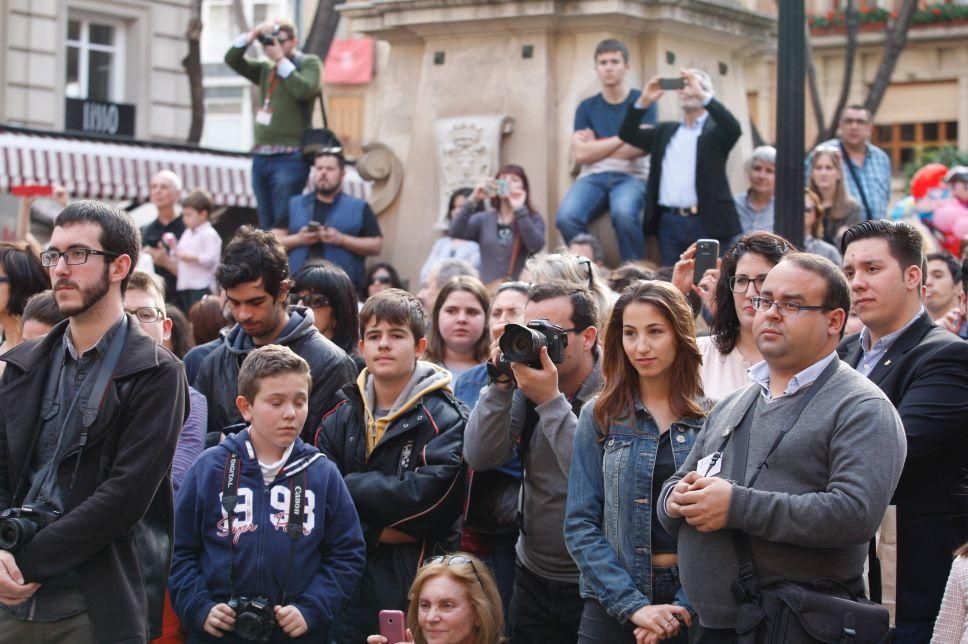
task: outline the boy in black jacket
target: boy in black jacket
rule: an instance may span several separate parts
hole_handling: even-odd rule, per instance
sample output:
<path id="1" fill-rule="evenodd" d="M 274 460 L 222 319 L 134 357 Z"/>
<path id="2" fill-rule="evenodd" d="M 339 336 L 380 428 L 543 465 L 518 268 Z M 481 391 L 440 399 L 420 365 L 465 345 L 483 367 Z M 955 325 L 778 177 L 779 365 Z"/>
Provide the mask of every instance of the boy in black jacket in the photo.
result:
<path id="1" fill-rule="evenodd" d="M 426 317 L 420 302 L 406 291 L 391 288 L 368 299 L 360 314 L 361 338 L 360 347 L 366 366 L 355 383 L 345 386 L 339 395 L 339 402 L 324 418 L 316 436 L 317 447 L 338 465 L 357 507 L 367 544 L 367 565 L 357 596 L 346 603 L 334 633 L 338 642 L 360 642 L 376 630 L 379 609 L 406 609 L 408 589 L 422 560 L 437 550 L 446 550 L 452 527 L 462 510 L 464 488 L 462 450 L 466 411 L 455 399 L 450 388 L 451 376 L 446 370 L 418 359 L 426 348 Z"/>

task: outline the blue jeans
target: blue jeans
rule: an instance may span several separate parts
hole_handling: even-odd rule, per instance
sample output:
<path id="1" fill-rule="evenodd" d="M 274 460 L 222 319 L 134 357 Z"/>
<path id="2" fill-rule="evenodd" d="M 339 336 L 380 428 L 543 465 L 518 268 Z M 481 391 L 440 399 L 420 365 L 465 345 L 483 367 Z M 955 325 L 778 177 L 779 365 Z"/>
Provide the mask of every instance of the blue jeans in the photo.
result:
<path id="1" fill-rule="evenodd" d="M 598 600 L 589 598 L 585 600 L 579 632 L 578 644 L 618 644 L 622 643 L 631 644 L 635 641 L 634 635 L 635 625 L 630 622 L 624 624 L 609 615 Z M 652 604 L 670 604 L 674 602 L 680 587 L 678 572 L 678 568 L 654 568 L 652 584 L 653 591 Z M 688 629 L 683 623 L 675 637 L 664 640 L 664 644 L 685 644 L 688 640 Z"/>
<path id="2" fill-rule="evenodd" d="M 287 217 L 289 199 L 302 193 L 306 185 L 309 169 L 300 152 L 294 152 L 289 154 L 266 155 L 260 154 L 253 155 L 252 170 L 252 183 L 257 202 L 257 209 L 260 229 L 267 230 L 272 229 L 282 216 Z"/>
<path id="3" fill-rule="evenodd" d="M 934 622 L 920 622 L 897 620 L 893 640 L 894 644 L 927 644 L 931 641 L 933 633 Z"/>
<path id="4" fill-rule="evenodd" d="M 642 180 L 634 176 L 619 172 L 603 172 L 587 175 L 577 180 L 565 195 L 559 206 L 556 217 L 556 223 L 567 244 L 576 235 L 588 232 L 588 223 L 608 209 L 617 238 L 622 261 L 630 261 L 644 258 L 644 233 L 642 227 L 642 214 L 645 202 L 646 186 Z"/>
<path id="5" fill-rule="evenodd" d="M 699 216 L 683 217 L 673 213 L 661 212 L 660 217 L 658 235 L 658 239 L 662 263 L 663 266 L 672 266 L 679 260 L 679 256 L 696 240 L 707 237 L 705 229 Z"/>

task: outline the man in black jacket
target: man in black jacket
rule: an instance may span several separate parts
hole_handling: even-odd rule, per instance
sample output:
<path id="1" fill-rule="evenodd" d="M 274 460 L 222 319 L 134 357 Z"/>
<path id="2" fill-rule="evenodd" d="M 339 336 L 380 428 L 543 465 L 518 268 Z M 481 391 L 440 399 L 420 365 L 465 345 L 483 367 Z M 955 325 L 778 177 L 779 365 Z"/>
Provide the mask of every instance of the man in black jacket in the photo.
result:
<path id="1" fill-rule="evenodd" d="M 968 458 L 968 433 L 964 430 L 968 409 L 968 344 L 932 322 L 921 301 L 923 255 L 921 234 L 907 223 L 873 219 L 848 229 L 843 235 L 844 271 L 850 285 L 852 304 L 865 326 L 859 334 L 846 338 L 839 349 L 843 359 L 879 386 L 897 408 L 907 437 L 907 459 L 891 504 L 896 506 L 897 555 L 896 570 L 896 643 L 929 643 L 955 549 L 968 539 L 968 499 L 964 487 Z M 884 562 L 885 576 L 894 572 L 891 562 Z"/>
<path id="2" fill-rule="evenodd" d="M 243 226 L 228 245 L 216 273 L 216 280 L 225 293 L 230 312 L 237 323 L 222 337 L 222 344 L 203 360 L 193 385 L 208 399 L 208 433 L 224 431 L 226 427 L 244 422 L 236 406 L 238 373 L 242 362 L 251 350 L 269 344 L 286 345 L 309 363 L 313 380 L 309 404 L 310 408 L 301 437 L 311 444 L 313 430 L 317 427 L 324 413 L 334 405 L 337 391 L 355 378 L 357 371 L 352 358 L 316 330 L 311 310 L 300 306 L 287 306 L 290 286 L 288 260 L 285 250 L 272 233 Z"/>
<path id="3" fill-rule="evenodd" d="M 57 305 L 69 319 L 54 327 L 45 337 L 23 343 L 2 356 L 7 365 L 0 383 L 0 510 L 43 507 L 52 511 L 53 522 L 29 536 L 5 544 L 0 560 L 0 642 L 144 642 L 160 634 L 160 617 L 171 552 L 172 526 L 171 463 L 179 433 L 188 411 L 187 385 L 181 362 L 142 332 L 137 323 L 123 312 L 122 300 L 132 266 L 137 260 L 142 238 L 129 218 L 106 204 L 84 201 L 72 203 L 57 216 L 49 249 L 42 254 L 42 263 L 48 268 Z"/>
<path id="4" fill-rule="evenodd" d="M 643 115 L 663 94 L 659 77 L 653 77 L 645 86 L 638 101 L 629 107 L 619 133 L 619 138 L 652 154 L 643 224 L 646 237 L 658 235 L 662 265 L 673 266 L 683 251 L 699 238 L 719 239 L 721 251 L 725 252 L 741 229 L 732 194 L 726 174 L 726 162 L 730 151 L 741 135 L 741 126 L 727 108 L 714 98 L 711 78 L 698 68 L 681 71 L 684 87 L 678 91 L 684 117 L 681 122 L 663 121 L 654 127 L 640 126 Z"/>
<path id="5" fill-rule="evenodd" d="M 400 289 L 389 289 L 369 298 L 360 313 L 361 338 L 360 347 L 367 366 L 355 383 L 345 386 L 336 407 L 326 415 L 316 435 L 316 446 L 338 466 L 357 508 L 367 546 L 367 560 L 363 580 L 356 596 L 346 602 L 336 625 L 335 640 L 354 644 L 377 632 L 377 619 L 380 609 L 407 609 L 407 593 L 423 557 L 454 550 L 451 529 L 461 513 L 464 493 L 462 449 L 466 412 L 452 395 L 450 372 L 418 359 L 426 349 L 426 315 L 418 299 Z"/>

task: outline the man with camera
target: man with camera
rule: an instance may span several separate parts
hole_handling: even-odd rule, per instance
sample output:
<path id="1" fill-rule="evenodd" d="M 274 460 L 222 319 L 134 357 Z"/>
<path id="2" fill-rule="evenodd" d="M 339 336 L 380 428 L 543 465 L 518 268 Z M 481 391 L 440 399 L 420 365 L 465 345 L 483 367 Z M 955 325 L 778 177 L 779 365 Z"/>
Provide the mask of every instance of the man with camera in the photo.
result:
<path id="1" fill-rule="evenodd" d="M 578 585 L 579 573 L 564 544 L 563 527 L 567 484 L 578 413 L 582 405 L 598 391 L 602 383 L 597 344 L 597 310 L 593 294 L 586 288 L 561 281 L 533 286 L 524 313 L 527 327 L 509 324 L 492 354 L 493 378 L 470 415 L 465 432 L 464 455 L 469 467 L 479 471 L 494 469 L 507 461 L 519 448 L 524 472 L 519 509 L 521 532 L 516 546 L 518 563 L 509 619 L 514 644 L 576 642 L 582 606 Z"/>
<path id="2" fill-rule="evenodd" d="M 270 230 L 279 218 L 287 212 L 289 198 L 301 193 L 305 186 L 309 169 L 300 148 L 301 138 L 311 121 L 313 99 L 320 90 L 322 64 L 319 57 L 299 51 L 295 26 L 287 20 L 268 21 L 237 37 L 225 56 L 225 64 L 260 88 L 260 107 L 255 114 L 252 175 L 253 189 L 256 195 L 259 225 L 262 230 Z M 249 60 L 244 57 L 245 51 L 258 38 L 267 60 Z"/>
<path id="3" fill-rule="evenodd" d="M 49 248 L 40 256 L 50 275 L 56 304 L 68 318 L 44 336 L 13 348 L 1 357 L 8 364 L 0 381 L 0 599 L 0 642 L 144 642 L 160 633 L 160 619 L 172 537 L 171 463 L 180 431 L 189 409 L 183 364 L 142 331 L 136 321 L 124 313 L 122 299 L 141 247 L 141 236 L 129 217 L 110 206 L 92 200 L 70 203 L 57 217 Z"/>

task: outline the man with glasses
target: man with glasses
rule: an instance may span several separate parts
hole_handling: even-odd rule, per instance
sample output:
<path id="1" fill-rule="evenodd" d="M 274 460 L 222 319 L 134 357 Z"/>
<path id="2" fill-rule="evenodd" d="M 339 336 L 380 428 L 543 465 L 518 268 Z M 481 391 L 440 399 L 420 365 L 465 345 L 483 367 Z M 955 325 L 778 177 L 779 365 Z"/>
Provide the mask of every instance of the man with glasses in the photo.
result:
<path id="1" fill-rule="evenodd" d="M 57 306 L 69 318 L 41 338 L 25 342 L 1 356 L 7 365 L 0 383 L 0 510 L 37 533 L 4 540 L 0 555 L 0 642 L 143 642 L 160 634 L 163 592 L 170 562 L 172 501 L 169 471 L 180 431 L 187 414 L 187 387 L 182 364 L 145 334 L 123 308 L 122 301 L 141 248 L 141 236 L 129 217 L 112 207 L 92 200 L 70 203 L 57 217 L 48 250 L 41 255 L 42 264 L 48 269 Z M 4 523 L 3 537 L 16 536 L 15 521 Z M 45 521 L 35 523 L 28 508 L 39 509 Z"/>
<path id="2" fill-rule="evenodd" d="M 252 179 L 257 205 L 260 229 L 267 230 L 273 228 L 281 217 L 287 214 L 289 199 L 301 193 L 305 186 L 309 169 L 300 148 L 301 137 L 311 123 L 313 100 L 320 91 L 322 64 L 319 57 L 299 51 L 296 29 L 291 21 L 278 19 L 267 21 L 236 38 L 223 59 L 228 66 L 260 88 L 260 104 L 255 116 Z M 267 60 L 253 60 L 245 58 L 244 53 L 257 37 Z"/>
<path id="3" fill-rule="evenodd" d="M 843 235 L 844 271 L 851 290 L 852 303 L 864 327 L 860 333 L 846 339 L 840 348 L 843 359 L 882 390 L 897 409 L 904 426 L 909 448 L 904 470 L 891 502 L 897 509 L 885 518 L 881 534 L 883 543 L 897 543 L 896 562 L 881 548 L 884 600 L 888 603 L 891 586 L 896 586 L 896 642 L 930 642 L 951 564 L 951 553 L 968 539 L 968 497 L 963 486 L 968 465 L 968 435 L 965 431 L 965 420 L 968 415 L 968 344 L 934 323 L 921 302 L 924 265 L 920 232 L 907 223 L 881 220 L 863 222 L 847 230 Z"/>
<path id="4" fill-rule="evenodd" d="M 237 324 L 221 336 L 221 344 L 206 357 L 199 368 L 194 385 L 208 400 L 208 432 L 221 434 L 226 428 L 244 422 L 236 405 L 238 372 L 242 361 L 255 348 L 270 344 L 287 346 L 309 363 L 313 382 L 310 393 L 309 410 L 301 436 L 309 442 L 324 413 L 334 404 L 336 394 L 341 387 L 355 379 L 357 371 L 351 357 L 316 330 L 312 311 L 304 306 L 287 305 L 290 283 L 286 251 L 273 234 L 246 226 L 241 228 L 226 247 L 216 273 L 217 284 L 224 290 L 229 310 Z"/>
<path id="5" fill-rule="evenodd" d="M 748 541 L 754 567 L 752 573 L 761 588 L 783 581 L 806 582 L 828 578 L 863 596 L 862 573 L 867 552 L 866 541 L 873 536 L 899 477 L 905 454 L 904 430 L 889 401 L 875 386 L 839 360 L 836 352 L 850 306 L 849 288 L 839 268 L 824 258 L 804 253 L 787 254 L 769 273 L 753 303 L 756 310 L 753 327 L 757 345 L 764 359 L 749 370 L 752 384 L 724 398 L 710 413 L 687 461 L 663 487 L 658 515 L 663 526 L 678 537 L 681 580 L 702 626 L 701 642 L 736 642 L 739 604 L 731 588 L 741 575 L 737 544 Z"/>
<path id="6" fill-rule="evenodd" d="M 870 143 L 870 139 L 873 129 L 872 113 L 866 108 L 860 105 L 850 105 L 843 110 L 839 124 L 839 138 L 830 139 L 817 147 L 830 147 L 840 151 L 842 159 L 842 172 L 849 194 L 862 204 L 865 212 L 865 219 L 885 218 L 887 214 L 888 203 L 890 199 L 892 171 L 890 158 L 886 152 Z M 813 152 L 805 159 L 805 183 L 809 185 Z"/>
<path id="7" fill-rule="evenodd" d="M 498 374 L 481 394 L 466 424 L 464 454 L 468 466 L 479 472 L 498 468 L 519 452 L 523 467 L 522 491 L 519 505 L 520 535 L 516 545 L 517 567 L 509 618 L 513 644 L 576 642 L 583 605 L 578 586 L 579 570 L 566 549 L 563 533 L 564 515 L 572 450 L 580 409 L 601 388 L 602 378 L 597 341 L 597 308 L 592 293 L 585 287 L 563 282 L 552 282 L 533 286 L 523 313 L 524 320 L 544 319 L 566 330 L 567 340 L 563 360 L 557 365 L 549 358 L 546 346 L 541 348 L 541 369 L 515 362 L 510 365 L 514 378 Z M 497 361 L 500 349 L 496 348 L 491 361 Z"/>
<path id="8" fill-rule="evenodd" d="M 379 254 L 383 248 L 382 232 L 375 215 L 367 202 L 342 192 L 342 183 L 345 173 L 345 159 L 340 148 L 317 151 L 313 164 L 314 192 L 296 196 L 291 199 L 287 213 L 277 217 L 273 231 L 288 251 L 291 270 L 295 274 L 308 260 L 327 260 L 345 270 L 357 288 L 364 286 L 364 257 Z"/>

